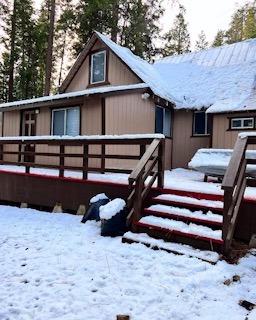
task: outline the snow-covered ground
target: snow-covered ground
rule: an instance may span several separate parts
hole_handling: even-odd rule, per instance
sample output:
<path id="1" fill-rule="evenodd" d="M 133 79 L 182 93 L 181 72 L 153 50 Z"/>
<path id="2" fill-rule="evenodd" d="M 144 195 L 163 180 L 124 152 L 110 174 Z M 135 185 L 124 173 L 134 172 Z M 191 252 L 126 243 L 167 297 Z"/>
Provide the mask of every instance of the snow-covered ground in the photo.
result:
<path id="1" fill-rule="evenodd" d="M 129 314 L 132 320 L 163 320 L 167 319 L 178 320 L 244 320 L 249 312 L 237 304 L 241 298 L 256 303 L 256 253 L 241 259 L 239 265 L 230 265 L 220 260 L 215 266 L 197 259 L 151 250 L 139 244 L 122 244 L 120 238 L 105 238 L 100 236 L 100 224 L 95 222 L 80 224 L 81 217 L 67 214 L 55 214 L 5 206 L 0 206 L 0 223 L 1 227 L 0 238 L 0 320 L 48 320 L 52 319 L 71 320 L 114 320 L 117 314 Z M 241 279 L 228 285 L 222 284 L 225 280 L 230 279 L 235 275 L 239 275 Z M 256 309 L 249 313 L 249 320 L 256 320 Z"/>

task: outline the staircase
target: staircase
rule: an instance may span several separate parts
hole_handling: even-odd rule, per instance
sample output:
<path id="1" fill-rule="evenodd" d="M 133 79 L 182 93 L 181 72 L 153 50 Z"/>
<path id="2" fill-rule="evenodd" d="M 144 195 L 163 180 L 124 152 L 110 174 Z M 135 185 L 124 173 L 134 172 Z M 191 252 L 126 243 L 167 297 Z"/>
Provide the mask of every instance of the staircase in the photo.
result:
<path id="1" fill-rule="evenodd" d="M 124 235 L 122 241 L 127 243 L 138 242 L 146 245 L 155 249 L 160 249 L 178 254 L 185 254 L 191 256 L 195 256 L 210 262 L 216 262 L 218 258 L 217 252 L 221 252 L 223 243 L 222 237 L 223 209 L 223 202 L 221 197 L 204 194 L 198 194 L 175 190 L 162 189 L 157 196 L 150 197 L 147 201 L 145 207 L 141 211 L 141 218 L 133 224 L 133 232 L 129 232 Z M 194 248 L 205 250 L 207 251 L 200 252 Z M 179 244 L 184 244 L 187 246 L 177 245 Z"/>

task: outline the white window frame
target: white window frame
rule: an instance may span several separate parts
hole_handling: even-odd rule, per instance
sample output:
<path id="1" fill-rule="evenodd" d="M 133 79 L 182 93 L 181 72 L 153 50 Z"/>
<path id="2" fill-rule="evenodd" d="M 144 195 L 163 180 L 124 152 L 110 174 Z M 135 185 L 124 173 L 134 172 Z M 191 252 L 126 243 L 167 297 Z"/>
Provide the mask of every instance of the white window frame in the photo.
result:
<path id="1" fill-rule="evenodd" d="M 80 120 L 81 115 L 80 112 L 80 107 L 78 106 L 73 106 L 75 107 L 60 108 L 52 109 L 51 126 L 51 135 L 55 135 L 53 134 L 54 124 L 54 112 L 63 111 L 65 111 L 64 116 L 64 134 L 62 135 L 68 135 L 66 134 L 67 122 L 66 124 L 67 118 L 67 110 L 74 109 L 78 109 L 79 111 L 79 122 Z M 80 134 L 80 126 L 78 129 L 78 130 Z"/>
<path id="2" fill-rule="evenodd" d="M 106 81 L 106 50 L 103 50 L 99 51 L 95 53 L 91 54 L 90 60 L 91 58 L 90 70 L 91 68 L 90 73 L 90 84 L 95 84 L 102 83 Z M 98 81 L 93 81 L 93 64 L 94 66 L 93 60 L 94 62 L 93 57 L 97 55 L 104 53 L 104 80 Z"/>
<path id="3" fill-rule="evenodd" d="M 193 118 L 193 136 L 208 136 L 211 134 L 209 133 L 208 132 L 208 114 L 204 111 L 194 111 Z M 205 113 L 205 132 L 201 134 L 196 133 L 195 130 L 195 114 L 198 113 Z"/>
<path id="4" fill-rule="evenodd" d="M 255 120 L 254 117 L 249 117 L 243 118 L 245 117 L 242 117 L 238 118 L 231 118 L 230 121 L 231 119 L 230 127 L 232 130 L 249 129 L 254 129 L 255 124 Z M 252 120 L 252 126 L 245 126 L 244 123 L 247 120 Z M 233 126 L 233 121 L 241 121 L 241 126 L 237 127 L 238 126 Z"/>

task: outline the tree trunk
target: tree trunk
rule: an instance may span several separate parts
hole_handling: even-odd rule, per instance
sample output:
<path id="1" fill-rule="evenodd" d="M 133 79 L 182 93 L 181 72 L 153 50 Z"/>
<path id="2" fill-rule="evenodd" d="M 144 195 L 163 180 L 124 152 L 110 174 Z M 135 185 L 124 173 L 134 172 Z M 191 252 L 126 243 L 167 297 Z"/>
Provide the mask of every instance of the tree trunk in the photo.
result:
<path id="1" fill-rule="evenodd" d="M 13 12 L 11 22 L 12 23 L 11 30 L 11 39 L 10 58 L 9 72 L 8 91 L 8 101 L 13 101 L 13 97 L 14 79 L 14 73 L 15 53 L 15 48 L 16 28 L 16 18 L 17 0 L 14 0 L 13 5 Z"/>
<path id="2" fill-rule="evenodd" d="M 45 84 L 44 95 L 49 95 L 50 93 L 51 83 L 52 67 L 53 63 L 52 59 L 53 53 L 53 43 L 54 33 L 55 13 L 55 0 L 50 0 L 50 19 L 49 28 L 48 43 L 47 50 L 46 63 L 46 67 Z"/>
<path id="3" fill-rule="evenodd" d="M 119 1 L 117 0 L 115 0 L 112 6 L 112 16 L 113 20 L 112 22 L 113 24 L 111 30 L 111 40 L 115 42 L 117 42 L 118 26 L 119 7 Z"/>

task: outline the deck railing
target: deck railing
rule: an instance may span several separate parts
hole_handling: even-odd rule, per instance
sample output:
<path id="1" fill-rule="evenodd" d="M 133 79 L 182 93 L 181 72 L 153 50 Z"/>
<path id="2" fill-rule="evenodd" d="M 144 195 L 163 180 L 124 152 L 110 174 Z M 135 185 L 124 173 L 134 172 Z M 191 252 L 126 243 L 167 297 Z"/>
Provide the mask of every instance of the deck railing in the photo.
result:
<path id="1" fill-rule="evenodd" d="M 42 136 L 30 137 L 4 137 L 0 138 L 0 164 L 5 165 L 13 165 L 24 166 L 26 173 L 30 173 L 31 167 L 36 168 L 57 169 L 59 177 L 63 177 L 65 170 L 81 171 L 83 179 L 88 179 L 88 172 L 98 172 L 103 173 L 107 172 L 120 173 L 131 173 L 135 165 L 127 166 L 128 160 L 132 160 L 139 161 L 147 150 L 147 146 L 150 145 L 155 138 L 162 135 L 154 135 L 146 134 L 144 135 L 131 135 L 109 136 L 84 136 L 72 138 L 73 137 L 46 137 Z M 135 146 L 139 152 L 135 151 L 131 152 L 131 149 L 127 148 L 126 153 L 122 151 L 118 154 L 114 154 L 107 150 L 107 146 Z M 109 159 L 120 161 L 118 167 L 107 167 L 106 162 Z M 80 164 L 72 165 L 67 165 L 67 159 L 80 159 Z M 90 159 L 98 159 L 100 164 L 92 167 L 89 162 Z M 69 147 L 81 147 L 74 152 L 66 149 Z M 48 161 L 37 161 L 37 156 L 42 159 L 46 157 Z M 98 150 L 93 152 L 90 148 L 98 145 Z M 126 164 L 122 167 L 122 160 L 125 160 Z M 54 151 L 48 148 L 54 146 Z M 42 150 L 41 146 L 48 146 Z M 57 159 L 57 163 L 53 164 L 53 162 Z"/>
<path id="2" fill-rule="evenodd" d="M 136 167 L 130 175 L 129 178 L 130 195 L 129 195 L 127 203 L 130 210 L 127 220 L 128 225 L 132 224 L 135 229 L 136 223 L 140 219 L 141 215 L 142 206 L 151 188 L 157 179 L 157 185 L 159 188 L 163 188 L 164 182 L 164 155 L 165 153 L 164 146 L 165 148 L 164 139 L 154 139 L 138 163 Z"/>
<path id="3" fill-rule="evenodd" d="M 256 164 L 256 159 L 247 159 L 246 155 L 246 151 L 249 145 L 256 144 L 256 136 L 247 136 L 246 134 L 238 136 L 231 159 L 230 161 L 223 180 L 222 187 L 224 191 L 224 204 L 223 221 L 222 238 L 224 242 L 224 253 L 228 254 L 230 250 L 237 221 L 239 211 L 244 195 L 245 189 L 249 181 L 252 185 L 255 181 L 254 179 L 247 180 L 246 171 L 247 164 Z"/>

